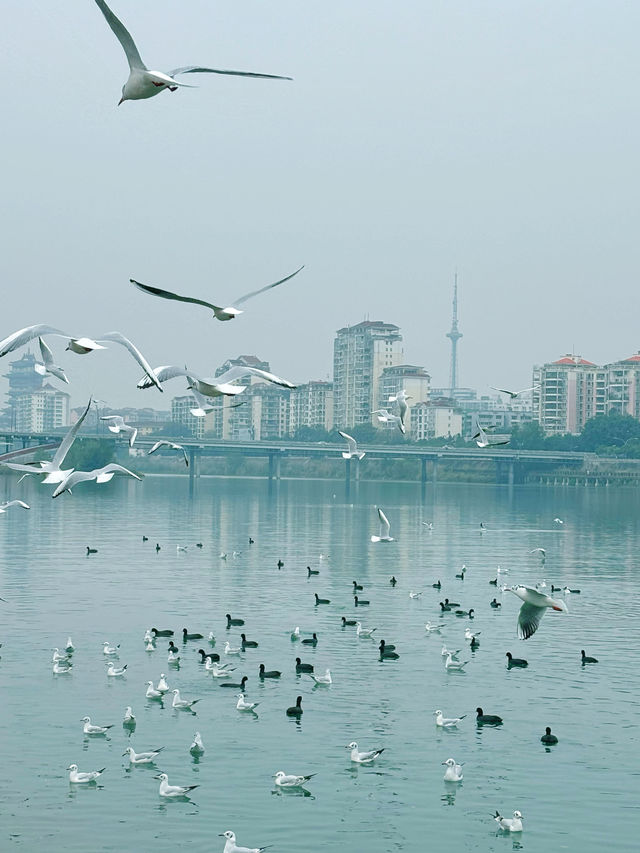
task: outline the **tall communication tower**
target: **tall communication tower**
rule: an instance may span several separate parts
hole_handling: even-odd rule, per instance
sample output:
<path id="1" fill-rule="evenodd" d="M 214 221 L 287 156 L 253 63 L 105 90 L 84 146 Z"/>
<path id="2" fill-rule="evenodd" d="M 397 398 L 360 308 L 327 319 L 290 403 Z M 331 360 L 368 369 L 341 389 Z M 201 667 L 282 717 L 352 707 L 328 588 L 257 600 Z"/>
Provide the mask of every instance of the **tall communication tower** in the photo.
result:
<path id="1" fill-rule="evenodd" d="M 451 330 L 446 335 L 451 341 L 450 379 L 450 395 L 452 398 L 457 387 L 458 379 L 457 348 L 458 340 L 463 337 L 462 333 L 458 330 L 457 301 L 457 272 L 454 281 L 453 310 Z"/>

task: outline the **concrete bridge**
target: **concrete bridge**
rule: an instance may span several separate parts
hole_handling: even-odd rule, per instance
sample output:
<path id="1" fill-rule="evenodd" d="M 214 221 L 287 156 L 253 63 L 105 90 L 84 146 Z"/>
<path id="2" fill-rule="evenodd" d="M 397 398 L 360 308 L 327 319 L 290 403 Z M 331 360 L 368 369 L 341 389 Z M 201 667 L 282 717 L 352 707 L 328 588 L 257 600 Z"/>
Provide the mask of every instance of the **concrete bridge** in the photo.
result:
<path id="1" fill-rule="evenodd" d="M 555 452 L 511 449 L 507 447 L 479 448 L 474 446 L 458 448 L 426 447 L 400 445 L 362 446 L 369 460 L 416 460 L 416 477 L 423 485 L 428 482 L 437 483 L 439 466 L 447 462 L 471 464 L 494 462 L 496 482 L 510 484 L 523 482 L 526 471 L 533 468 L 541 475 L 558 468 L 580 472 L 597 458 L 594 454 L 571 452 Z M 280 441 L 235 441 L 184 439 L 166 438 L 185 447 L 189 457 L 189 474 L 191 485 L 200 475 L 200 462 L 203 457 L 223 457 L 264 458 L 268 460 L 268 480 L 280 480 L 282 458 L 326 458 L 341 459 L 342 443 Z M 61 435 L 10 433 L 0 433 L 0 442 L 4 441 L 7 453 L 16 446 L 24 453 L 29 446 L 60 442 Z M 352 479 L 359 479 L 361 468 L 367 461 L 344 460 L 344 475 L 347 488 Z M 139 434 L 136 440 L 135 448 L 147 450 L 162 436 L 147 436 Z M 113 438 L 104 434 L 81 433 L 77 440 Z"/>

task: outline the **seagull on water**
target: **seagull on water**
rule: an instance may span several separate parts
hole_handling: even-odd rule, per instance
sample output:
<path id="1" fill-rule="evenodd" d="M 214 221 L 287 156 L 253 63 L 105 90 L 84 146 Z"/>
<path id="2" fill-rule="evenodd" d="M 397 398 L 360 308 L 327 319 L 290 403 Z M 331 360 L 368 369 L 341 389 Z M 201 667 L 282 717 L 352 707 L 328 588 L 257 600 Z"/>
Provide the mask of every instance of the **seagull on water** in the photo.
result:
<path id="1" fill-rule="evenodd" d="M 155 688 L 152 681 L 147 682 L 146 698 L 154 700 L 163 700 L 163 693 Z"/>
<path id="2" fill-rule="evenodd" d="M 106 664 L 107 668 L 107 673 L 106 673 L 108 677 L 122 677 L 126 675 L 127 666 L 126 664 L 119 668 L 115 666 L 114 662 L 110 662 Z"/>
<path id="3" fill-rule="evenodd" d="M 444 718 L 441 710 L 436 710 L 434 712 L 436 726 L 441 727 L 447 728 L 454 727 L 466 717 L 466 715 L 462 715 L 461 717 L 457 718 Z"/>
<path id="4" fill-rule="evenodd" d="M 463 780 L 462 765 L 455 762 L 454 758 L 450 758 L 441 763 L 447 767 L 444 776 L 444 781 L 451 782 L 459 782 Z"/>
<path id="5" fill-rule="evenodd" d="M 349 744 L 345 748 L 350 750 L 350 760 L 355 763 L 365 764 L 373 762 L 384 750 L 384 748 L 363 752 L 359 751 L 357 742 L 354 741 Z"/>
<path id="6" fill-rule="evenodd" d="M 425 625 L 425 631 L 428 633 L 440 633 L 443 627 L 447 627 L 443 624 L 436 625 L 432 625 L 428 621 Z"/>
<path id="7" fill-rule="evenodd" d="M 445 667 L 447 671 L 462 671 L 464 667 L 470 661 L 459 662 L 461 661 L 454 661 L 453 657 L 451 652 L 447 652 L 447 657 L 445 663 Z"/>
<path id="8" fill-rule="evenodd" d="M 145 293 L 167 299 L 200 305 L 209 308 L 213 311 L 215 318 L 221 321 L 228 321 L 233 319 L 243 311 L 234 306 L 222 307 L 196 298 L 181 296 L 172 292 L 149 286 L 141 283 L 131 278 L 130 282 Z M 234 302 L 235 306 L 242 304 L 257 295 L 280 285 L 291 279 L 299 273 L 304 267 L 303 265 L 293 273 L 284 278 L 235 299 Z"/>
<path id="9" fill-rule="evenodd" d="M 315 675 L 311 672 L 310 676 L 317 685 L 332 685 L 332 679 L 330 669 L 327 668 L 324 675 Z"/>
<path id="10" fill-rule="evenodd" d="M 246 701 L 243 693 L 238 694 L 236 708 L 240 711 L 253 711 L 260 703 Z"/>
<path id="11" fill-rule="evenodd" d="M 114 646 L 110 645 L 109 641 L 103 641 L 103 655 L 110 656 L 118 656 L 118 651 L 120 647 L 120 644 Z"/>
<path id="12" fill-rule="evenodd" d="M 164 447 L 181 452 L 183 456 L 185 464 L 188 468 L 189 464 L 189 461 L 187 453 L 185 449 L 182 445 L 166 440 L 160 440 L 156 442 L 148 452 L 147 455 L 150 455 L 156 452 L 159 448 Z"/>
<path id="13" fill-rule="evenodd" d="M 190 753 L 194 756 L 198 756 L 202 755 L 205 751 L 205 749 L 200 732 L 195 732 L 193 741 L 189 749 Z"/>
<path id="14" fill-rule="evenodd" d="M 162 773 L 155 776 L 154 778 L 160 780 L 159 795 L 163 797 L 170 798 L 183 797 L 187 796 L 190 791 L 200 786 L 198 785 L 186 786 L 168 785 L 168 776 L 166 773 Z"/>
<path id="15" fill-rule="evenodd" d="M 111 421 L 111 423 L 107 425 L 110 432 L 117 434 L 121 432 L 129 432 L 129 448 L 133 447 L 137 434 L 137 428 L 131 426 L 125 422 L 122 416 L 116 415 L 108 415 L 106 416 L 101 416 L 99 420 L 106 421 Z"/>
<path id="16" fill-rule="evenodd" d="M 192 706 L 202 700 L 198 699 L 187 700 L 181 698 L 179 689 L 175 688 L 172 692 L 173 694 L 172 707 L 176 709 L 183 710 L 191 710 Z"/>
<path id="17" fill-rule="evenodd" d="M 52 352 L 41 336 L 38 341 L 42 358 L 42 362 L 36 362 L 33 369 L 39 374 L 44 376 L 48 373 L 54 376 L 68 385 L 69 381 L 65 374 L 63 369 L 55 364 Z"/>
<path id="18" fill-rule="evenodd" d="M 15 500 L 8 501 L 0 504 L 0 514 L 4 513 L 10 508 L 14 506 L 19 506 L 24 509 L 30 509 L 30 506 L 26 503 L 20 500 L 15 499 Z"/>
<path id="19" fill-rule="evenodd" d="M 365 451 L 359 451 L 357 447 L 357 442 L 353 437 L 346 433 L 338 430 L 338 434 L 344 438 L 347 442 L 347 451 L 342 451 L 342 457 L 345 459 L 357 458 L 359 461 L 363 459 L 365 455 Z"/>
<path id="20" fill-rule="evenodd" d="M 513 587 L 507 587 L 505 591 L 511 591 L 524 602 L 520 610 L 518 620 L 518 638 L 527 639 L 537 631 L 541 619 L 548 607 L 559 612 L 568 612 L 568 607 L 564 601 L 554 599 L 534 589 L 520 584 Z"/>
<path id="21" fill-rule="evenodd" d="M 66 769 L 70 771 L 69 778 L 70 783 L 77 784 L 83 784 L 95 782 L 104 771 L 106 768 L 100 770 L 85 772 L 78 771 L 78 765 L 72 764 Z"/>
<path id="22" fill-rule="evenodd" d="M 358 621 L 356 624 L 356 633 L 359 638 L 368 638 L 372 637 L 373 632 L 377 630 L 377 628 L 363 628 L 362 624 Z"/>
<path id="23" fill-rule="evenodd" d="M 390 535 L 390 524 L 385 514 L 382 509 L 378 507 L 377 510 L 380 524 L 378 536 L 373 535 L 370 537 L 372 542 L 376 543 L 379 542 L 391 542 L 395 540 Z"/>
<path id="24" fill-rule="evenodd" d="M 108 731 L 114 725 L 100 726 L 91 724 L 90 716 L 86 716 L 81 719 L 83 723 L 83 730 L 84 734 L 89 735 L 105 735 Z"/>
<path id="25" fill-rule="evenodd" d="M 464 636 L 465 640 L 470 641 L 468 642 L 474 643 L 479 635 L 480 636 L 481 632 L 473 632 L 468 628 L 466 628 Z"/>
<path id="26" fill-rule="evenodd" d="M 498 811 L 496 811 L 493 817 L 501 830 L 511 832 L 522 832 L 523 828 L 522 815 L 520 811 L 516 810 L 513 814 L 513 818 L 505 818 L 500 815 Z"/>
<path id="27" fill-rule="evenodd" d="M 55 663 L 70 663 L 70 657 L 66 654 L 61 654 L 57 647 L 53 649 L 52 662 Z"/>
<path id="28" fill-rule="evenodd" d="M 129 757 L 130 764 L 137 765 L 153 763 L 164 747 L 161 747 L 155 750 L 148 751 L 146 752 L 136 753 L 132 747 L 128 747 L 122 755 Z"/>
<path id="29" fill-rule="evenodd" d="M 156 687 L 156 690 L 163 694 L 169 692 L 170 688 L 166 680 L 166 676 L 162 672 L 160 678 Z"/>
<path id="30" fill-rule="evenodd" d="M 133 472 L 118 464 L 114 463 L 110 463 L 100 468 L 89 471 L 74 471 L 66 476 L 59 484 L 51 496 L 55 498 L 67 491 L 71 494 L 74 487 L 80 483 L 94 480 L 98 484 L 109 482 L 115 475 L 120 473 L 131 477 L 141 481 L 142 478 Z"/>
<path id="31" fill-rule="evenodd" d="M 224 654 L 234 656 L 240 655 L 243 651 L 243 647 L 231 647 L 230 641 L 225 641 Z"/>
<path id="32" fill-rule="evenodd" d="M 71 667 L 73 667 L 71 663 L 66 664 L 62 662 L 54 662 L 52 669 L 53 674 L 70 674 L 72 671 Z"/>
<path id="33" fill-rule="evenodd" d="M 123 721 L 123 726 L 134 727 L 136 723 L 136 719 L 133 713 L 131 706 L 126 706 L 125 713 Z"/>
<path id="34" fill-rule="evenodd" d="M 422 591 L 417 592 L 411 591 L 409 593 L 409 598 L 412 599 L 417 599 L 421 597 L 423 593 Z"/>
<path id="35" fill-rule="evenodd" d="M 260 853 L 274 845 L 269 845 L 256 848 L 249 848 L 236 845 L 236 835 L 231 831 L 227 831 L 218 835 L 221 837 L 225 837 L 226 839 L 223 853 Z"/>
<path id="36" fill-rule="evenodd" d="M 289 775 L 282 771 L 278 771 L 274 776 L 276 786 L 284 788 L 298 788 L 304 786 L 304 784 L 317 774 L 301 775 Z"/>

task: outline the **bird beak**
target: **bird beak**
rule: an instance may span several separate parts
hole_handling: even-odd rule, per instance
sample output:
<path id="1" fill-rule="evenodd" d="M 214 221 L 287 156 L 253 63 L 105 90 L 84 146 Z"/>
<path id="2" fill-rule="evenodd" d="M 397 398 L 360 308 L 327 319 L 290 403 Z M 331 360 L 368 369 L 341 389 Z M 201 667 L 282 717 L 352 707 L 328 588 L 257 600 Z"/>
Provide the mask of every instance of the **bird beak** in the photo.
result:
<path id="1" fill-rule="evenodd" d="M 122 758 L 123 757 L 129 753 L 126 752 L 122 754 Z"/>
<path id="2" fill-rule="evenodd" d="M 445 762 L 440 763 L 443 765 L 443 766 L 447 764 L 446 760 Z"/>
<path id="3" fill-rule="evenodd" d="M 119 100 L 118 105 L 119 107 L 124 101 L 124 97 L 123 97 Z"/>
<path id="4" fill-rule="evenodd" d="M 156 779 L 160 779 L 161 778 L 159 774 L 157 775 L 156 775 L 152 778 Z"/>

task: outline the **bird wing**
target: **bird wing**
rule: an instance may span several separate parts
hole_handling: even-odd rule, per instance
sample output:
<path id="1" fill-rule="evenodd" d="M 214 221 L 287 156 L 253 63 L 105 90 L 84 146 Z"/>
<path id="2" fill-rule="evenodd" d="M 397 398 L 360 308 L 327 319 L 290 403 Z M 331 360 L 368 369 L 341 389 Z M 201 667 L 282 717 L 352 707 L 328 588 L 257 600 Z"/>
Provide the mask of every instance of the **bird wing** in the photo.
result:
<path id="1" fill-rule="evenodd" d="M 34 338 L 49 334 L 55 334 L 67 338 L 71 337 L 59 329 L 42 324 L 37 324 L 16 331 L 0 342 L 0 357 L 19 348 Z"/>
<path id="2" fill-rule="evenodd" d="M 355 439 L 351 436 L 339 430 L 338 431 L 339 435 L 343 437 L 347 442 L 349 451 L 352 453 L 357 453 L 357 444 Z"/>
<path id="3" fill-rule="evenodd" d="M 298 274 L 304 267 L 304 265 L 291 274 L 282 279 L 267 285 L 257 290 L 244 295 L 234 300 L 233 305 L 239 305 L 245 302 L 251 298 L 259 294 L 275 287 L 289 280 Z M 262 75 L 250 75 L 253 76 L 264 76 Z M 289 78 L 277 78 L 280 79 L 291 79 Z"/>
<path id="4" fill-rule="evenodd" d="M 150 455 L 155 452 L 162 446 L 166 445 L 169 443 L 166 441 L 157 441 L 150 450 L 149 450 L 147 455 Z"/>
<path id="5" fill-rule="evenodd" d="M 150 380 L 160 391 L 164 391 L 153 369 L 143 355 L 131 341 L 119 332 L 115 331 L 103 335 L 101 339 L 110 342 L 115 342 L 125 347 L 143 369 Z"/>
<path id="6" fill-rule="evenodd" d="M 230 369 L 216 378 L 213 384 L 217 386 L 231 382 L 248 374 L 256 376 L 263 379 L 268 382 L 292 389 L 297 387 L 290 382 L 266 371 L 256 368 L 240 366 L 235 366 Z"/>
<path id="7" fill-rule="evenodd" d="M 517 391 L 517 392 L 514 393 L 518 396 L 525 393 L 538 389 L 541 386 L 537 385 L 536 385 L 531 387 Z"/>
<path id="8" fill-rule="evenodd" d="M 223 311 L 222 307 L 196 298 L 181 296 L 175 293 L 143 284 L 130 278 L 130 282 L 144 292 L 153 295 L 166 299 L 201 305 L 209 308 L 214 311 Z"/>
<path id="9" fill-rule="evenodd" d="M 154 373 L 159 382 L 164 382 L 170 379 L 180 376 L 185 376 L 199 379 L 201 378 L 188 369 L 173 365 L 161 366 L 154 368 Z M 147 374 L 136 384 L 139 389 L 144 389 L 152 387 L 154 383 Z"/>
<path id="10" fill-rule="evenodd" d="M 390 529 L 390 524 L 385 514 L 380 507 L 378 509 L 378 513 L 380 521 L 380 531 L 381 537 L 383 534 L 382 532 L 384 528 L 384 535 L 388 537 Z"/>
<path id="11" fill-rule="evenodd" d="M 54 361 L 52 352 L 48 346 L 45 342 L 42 337 L 38 337 L 38 341 L 43 363 L 44 363 L 45 367 L 49 367 L 53 365 Z"/>
<path id="12" fill-rule="evenodd" d="M 92 399 L 91 397 L 84 411 L 73 426 L 67 432 L 52 459 L 51 466 L 56 469 L 60 469 L 69 450 L 72 445 L 81 426 L 92 404 Z"/>
<path id="13" fill-rule="evenodd" d="M 126 468 L 116 463 L 109 463 L 101 468 L 93 470 L 92 474 L 96 475 L 121 473 L 132 477 L 141 481 L 142 478 Z"/>
<path id="14" fill-rule="evenodd" d="M 116 415 L 111 415 L 109 416 L 101 416 L 99 420 L 106 420 L 104 421 L 110 420 L 114 422 L 114 426 L 122 427 L 125 426 L 124 420 L 122 416 Z"/>
<path id="15" fill-rule="evenodd" d="M 129 448 L 133 447 L 133 445 L 136 439 L 138 431 L 137 428 L 134 428 L 129 426 L 125 424 L 125 429 L 129 430 L 131 434 L 130 436 L 129 443 Z"/>
<path id="16" fill-rule="evenodd" d="M 182 452 L 184 456 L 184 459 L 186 467 L 190 466 L 189 465 L 189 461 L 187 452 L 184 447 L 180 446 L 177 447 L 179 448 Z"/>
<path id="17" fill-rule="evenodd" d="M 11 500 L 0 505 L 0 508 L 4 511 L 12 506 L 20 506 L 25 509 L 30 509 L 29 505 L 24 502 L 20 500 Z"/>
<path id="18" fill-rule="evenodd" d="M 514 396 L 514 392 L 511 391 L 506 389 L 502 389 L 492 386 L 490 386 L 491 389 L 506 394 L 510 396 Z M 515 393 L 519 393 L 521 392 L 517 392 Z"/>
<path id="19" fill-rule="evenodd" d="M 257 78 L 291 80 L 294 78 L 276 75 L 248 72 L 228 70 L 215 69 L 199 66 L 187 66 L 174 69 L 168 73 L 172 78 L 179 74 L 196 73 L 211 73 L 225 75 L 248 77 Z"/>
<path id="20" fill-rule="evenodd" d="M 545 608 L 536 606 L 525 601 L 521 607 L 518 618 L 518 637 L 521 639 L 527 639 L 533 635 L 537 630 L 541 619 L 545 612 Z"/>
<path id="21" fill-rule="evenodd" d="M 44 472 L 40 467 L 36 467 L 38 463 L 26 464 L 12 463 L 6 462 L 2 463 L 5 467 L 18 472 L 30 474 L 39 474 Z"/>
<path id="22" fill-rule="evenodd" d="M 73 471 L 58 485 L 52 494 L 52 498 L 56 498 L 65 491 L 70 490 L 78 484 L 78 483 L 93 480 L 96 476 L 94 471 L 87 472 L 85 471 Z"/>
<path id="23" fill-rule="evenodd" d="M 137 48 L 129 32 L 108 6 L 104 0 L 95 0 L 110 27 L 123 48 L 125 53 L 131 70 L 146 70 L 146 66 L 143 63 Z"/>

